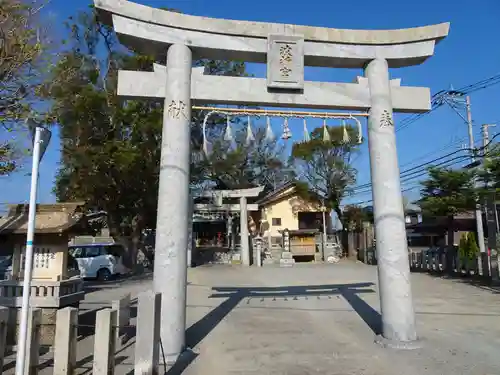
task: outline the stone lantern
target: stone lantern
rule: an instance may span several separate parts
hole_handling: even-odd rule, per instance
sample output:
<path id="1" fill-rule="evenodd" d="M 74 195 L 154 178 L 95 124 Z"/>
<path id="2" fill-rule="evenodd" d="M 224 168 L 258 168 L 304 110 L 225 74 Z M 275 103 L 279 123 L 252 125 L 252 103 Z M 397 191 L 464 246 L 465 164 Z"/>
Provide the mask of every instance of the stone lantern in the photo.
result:
<path id="1" fill-rule="evenodd" d="M 82 203 L 37 204 L 34 246 L 33 273 L 31 288 L 30 307 L 42 309 L 41 345 L 52 345 L 54 339 L 56 314 L 58 309 L 69 306 L 78 307 L 80 301 L 84 299 L 83 283 L 78 269 L 72 268 L 72 264 L 68 260 L 68 243 L 70 238 L 78 234 L 88 233 L 88 224 L 82 209 Z M 17 333 L 18 318 L 22 303 L 23 282 L 26 235 L 28 222 L 28 205 L 20 204 L 10 206 L 8 216 L 0 219 L 0 248 L 3 256 L 11 256 L 12 264 L 3 281 L 0 281 L 0 306 L 9 307 L 9 318 L 8 341 L 15 344 Z"/>

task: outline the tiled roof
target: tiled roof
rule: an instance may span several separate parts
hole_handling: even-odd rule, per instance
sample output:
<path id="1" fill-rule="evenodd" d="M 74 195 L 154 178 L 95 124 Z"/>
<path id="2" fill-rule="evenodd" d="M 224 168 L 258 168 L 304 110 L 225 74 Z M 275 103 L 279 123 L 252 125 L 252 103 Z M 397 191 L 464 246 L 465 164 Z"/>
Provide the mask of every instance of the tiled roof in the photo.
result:
<path id="1" fill-rule="evenodd" d="M 40 204 L 37 207 L 35 219 L 35 233 L 61 233 L 66 231 L 77 225 L 81 224 L 85 216 L 83 213 L 83 203 L 79 202 L 72 203 Z M 0 235 L 13 234 L 23 234 L 27 232 L 28 222 L 28 210 L 29 206 L 25 204 L 10 205 L 8 215 L 0 219 Z"/>

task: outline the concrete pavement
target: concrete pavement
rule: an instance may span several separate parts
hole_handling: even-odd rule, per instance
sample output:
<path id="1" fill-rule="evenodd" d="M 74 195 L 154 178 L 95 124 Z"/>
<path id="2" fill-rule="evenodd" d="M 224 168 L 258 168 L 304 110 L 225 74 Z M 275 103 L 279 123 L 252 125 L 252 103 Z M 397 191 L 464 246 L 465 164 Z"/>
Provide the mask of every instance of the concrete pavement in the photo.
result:
<path id="1" fill-rule="evenodd" d="M 407 351 L 396 351 L 382 348 L 373 342 L 379 326 L 376 267 L 347 262 L 334 265 L 298 265 L 292 268 L 245 268 L 232 266 L 206 266 L 189 270 L 187 342 L 193 350 L 167 373 L 191 375 L 212 374 L 280 374 L 293 375 L 316 374 L 410 375 L 441 374 L 498 374 L 500 370 L 498 351 L 500 344 L 500 294 L 455 281 L 438 279 L 424 274 L 412 274 L 412 284 L 417 314 L 417 328 L 422 340 L 422 349 Z M 134 281 L 108 286 L 87 295 L 83 308 L 108 305 L 110 301 L 130 292 L 134 296 L 152 286 L 147 278 L 141 281 Z M 87 336 L 79 341 L 78 355 L 79 365 L 78 374 L 91 374 L 93 336 Z M 133 364 L 134 338 L 117 353 L 117 374 L 132 374 Z M 50 352 L 43 357 L 41 375 L 52 373 Z M 4 373 L 13 373 L 12 368 Z"/>

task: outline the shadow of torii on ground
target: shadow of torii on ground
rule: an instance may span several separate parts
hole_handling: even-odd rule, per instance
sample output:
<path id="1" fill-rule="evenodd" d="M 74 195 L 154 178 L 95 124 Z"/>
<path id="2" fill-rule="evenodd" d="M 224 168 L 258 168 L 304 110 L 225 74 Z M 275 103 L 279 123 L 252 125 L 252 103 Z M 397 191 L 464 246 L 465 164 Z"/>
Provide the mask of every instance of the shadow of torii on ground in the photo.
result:
<path id="1" fill-rule="evenodd" d="M 381 333 L 381 315 L 359 296 L 359 294 L 376 293 L 372 288 L 374 283 L 365 283 L 339 284 L 317 285 L 286 286 L 270 287 L 213 287 L 211 291 L 215 292 L 208 298 L 226 298 L 223 302 L 197 322 L 192 325 L 187 331 L 187 338 L 189 346 L 193 347 L 206 337 L 215 327 L 220 322 L 239 304 L 246 299 L 248 304 L 253 299 L 259 299 L 262 301 L 266 299 L 276 300 L 281 298 L 285 301 L 292 300 L 296 300 L 300 297 L 310 298 L 311 297 L 330 297 L 334 295 L 341 296 L 345 299 L 372 330 L 377 334 Z"/>
<path id="2" fill-rule="evenodd" d="M 321 297 L 342 296 L 371 329 L 377 335 L 381 333 L 381 315 L 359 296 L 359 294 L 376 293 L 372 288 L 374 284 L 370 282 L 362 283 L 294 286 L 262 287 L 212 287 L 213 294 L 208 298 L 226 299 L 206 315 L 187 329 L 186 334 L 186 342 L 188 347 L 193 348 L 201 342 L 223 320 L 243 301 L 247 298 L 247 304 L 252 298 L 278 300 L 295 300 L 301 297 Z M 198 355 L 193 353 L 177 363 L 169 370 L 167 374 L 181 374 Z"/>
<path id="3" fill-rule="evenodd" d="M 211 299 L 226 299 L 206 315 L 187 329 L 186 334 L 186 343 L 189 348 L 193 348 L 201 342 L 223 320 L 246 298 L 248 304 L 253 297 L 262 300 L 266 299 L 277 300 L 295 300 L 301 297 L 321 297 L 342 296 L 371 329 L 377 335 L 381 333 L 381 315 L 358 295 L 376 292 L 371 288 L 375 285 L 369 281 L 364 283 L 290 286 L 266 287 L 212 287 Z M 171 375 L 182 374 L 185 369 L 194 361 L 198 354 L 191 352 L 171 367 L 167 373 Z"/>

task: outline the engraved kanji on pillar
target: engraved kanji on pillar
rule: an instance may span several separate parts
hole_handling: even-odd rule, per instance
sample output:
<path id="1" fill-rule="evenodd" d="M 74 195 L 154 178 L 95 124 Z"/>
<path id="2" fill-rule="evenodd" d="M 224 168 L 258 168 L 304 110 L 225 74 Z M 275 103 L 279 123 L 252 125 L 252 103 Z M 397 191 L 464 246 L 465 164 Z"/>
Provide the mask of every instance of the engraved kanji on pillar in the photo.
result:
<path id="1" fill-rule="evenodd" d="M 304 86 L 304 38 L 297 36 L 291 36 L 269 35 L 268 40 L 267 69 L 267 87 L 273 89 L 283 89 L 302 90 Z"/>
<path id="2" fill-rule="evenodd" d="M 166 109 L 168 118 L 176 120 L 178 120 L 182 118 L 184 119 L 188 119 L 187 111 L 187 107 L 185 103 L 181 101 L 172 100 L 168 105 Z"/>

